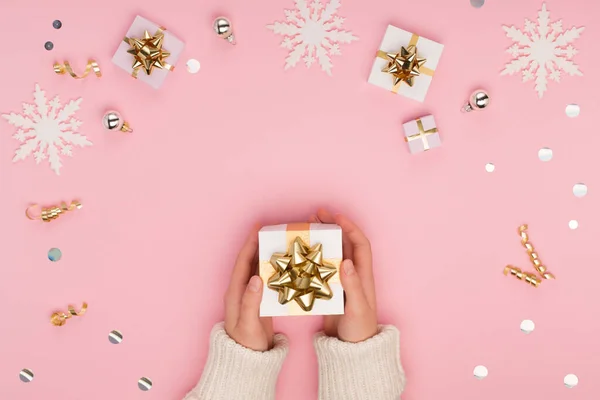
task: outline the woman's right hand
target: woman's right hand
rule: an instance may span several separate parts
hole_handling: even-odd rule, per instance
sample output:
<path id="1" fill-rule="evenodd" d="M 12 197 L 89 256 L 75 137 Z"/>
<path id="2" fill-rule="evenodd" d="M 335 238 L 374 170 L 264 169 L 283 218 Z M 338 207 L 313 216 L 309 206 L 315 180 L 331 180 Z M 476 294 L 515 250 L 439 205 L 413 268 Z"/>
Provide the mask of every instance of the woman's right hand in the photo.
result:
<path id="1" fill-rule="evenodd" d="M 342 227 L 343 249 L 343 259 L 339 273 L 345 293 L 345 314 L 324 316 L 324 331 L 327 336 L 336 337 L 342 341 L 355 343 L 369 339 L 378 333 L 378 323 L 376 305 L 375 287 L 372 263 L 372 255 L 370 242 L 359 228 L 347 218 L 340 214 L 333 215 L 326 210 L 320 209 L 317 214 L 310 217 L 308 222 L 319 223 L 334 223 Z"/>

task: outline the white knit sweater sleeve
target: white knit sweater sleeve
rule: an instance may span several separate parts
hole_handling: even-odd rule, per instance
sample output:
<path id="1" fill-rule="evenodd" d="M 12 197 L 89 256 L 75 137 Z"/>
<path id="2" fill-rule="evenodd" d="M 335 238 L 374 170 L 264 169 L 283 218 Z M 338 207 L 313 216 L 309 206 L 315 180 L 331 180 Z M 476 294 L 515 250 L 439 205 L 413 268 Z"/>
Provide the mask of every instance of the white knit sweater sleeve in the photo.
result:
<path id="1" fill-rule="evenodd" d="M 195 388 L 187 394 L 184 400 L 232 400 L 236 399 L 253 400 L 274 400 L 277 379 L 284 360 L 288 352 L 288 343 L 286 337 L 280 334 L 275 335 L 274 348 L 265 352 L 260 352 L 248 349 L 238 344 L 228 336 L 224 329 L 223 323 L 219 323 L 211 330 L 209 354 L 201 379 Z"/>
<path id="2" fill-rule="evenodd" d="M 405 375 L 400 362 L 399 332 L 394 326 L 380 326 L 377 335 L 363 342 L 357 343 L 347 343 L 335 338 L 328 337 L 321 333 L 317 334 L 314 341 L 319 365 L 319 400 L 398 400 L 405 385 Z"/>

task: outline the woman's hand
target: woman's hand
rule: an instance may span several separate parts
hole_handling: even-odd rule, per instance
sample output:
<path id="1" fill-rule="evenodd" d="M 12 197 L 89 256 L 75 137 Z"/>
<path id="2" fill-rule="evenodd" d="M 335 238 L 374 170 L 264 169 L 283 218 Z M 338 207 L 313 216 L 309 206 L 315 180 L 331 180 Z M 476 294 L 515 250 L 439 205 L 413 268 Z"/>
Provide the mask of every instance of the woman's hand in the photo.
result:
<path id="1" fill-rule="evenodd" d="M 260 277 L 254 274 L 258 264 L 257 256 L 258 244 L 258 226 L 253 229 L 239 253 L 233 271 L 230 284 L 225 295 L 225 330 L 228 335 L 239 344 L 247 348 L 258 351 L 266 351 L 272 348 L 274 335 L 271 318 L 259 318 L 259 310 L 263 289 L 263 283 Z"/>
<path id="2" fill-rule="evenodd" d="M 344 259 L 341 265 L 340 274 L 341 282 L 345 292 L 345 315 L 324 316 L 324 331 L 326 335 L 338 338 L 343 341 L 355 343 L 368 339 L 376 335 L 378 330 L 375 289 L 372 265 L 372 255 L 370 242 L 356 225 L 344 216 L 338 214 L 334 216 L 327 211 L 320 209 L 317 214 L 310 217 L 309 221 L 315 223 L 336 223 L 342 228 L 343 240 L 343 255 Z"/>

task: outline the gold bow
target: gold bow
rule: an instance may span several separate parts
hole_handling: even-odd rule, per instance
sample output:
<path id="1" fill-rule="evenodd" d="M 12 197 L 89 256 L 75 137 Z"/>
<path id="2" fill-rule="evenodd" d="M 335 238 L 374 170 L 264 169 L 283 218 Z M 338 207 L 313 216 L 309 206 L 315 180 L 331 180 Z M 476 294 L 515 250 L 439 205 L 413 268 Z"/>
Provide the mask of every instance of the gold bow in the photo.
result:
<path id="1" fill-rule="evenodd" d="M 322 244 L 317 244 L 309 248 L 299 236 L 291 244 L 287 253 L 274 253 L 269 261 L 276 271 L 268 280 L 268 287 L 278 292 L 278 300 L 280 304 L 285 304 L 293 300 L 305 311 L 311 311 L 316 299 L 331 299 L 333 294 L 328 282 L 337 272 L 336 268 L 323 260 Z"/>
<path id="2" fill-rule="evenodd" d="M 405 137 L 405 141 L 408 142 L 415 140 L 421 139 L 423 142 L 424 152 L 430 149 L 429 141 L 428 140 L 428 136 L 438 132 L 435 127 L 426 131 L 424 129 L 423 124 L 420 118 L 416 120 L 419 133 Z"/>
<path id="3" fill-rule="evenodd" d="M 132 47 L 127 52 L 134 56 L 132 76 L 136 79 L 140 68 L 143 69 L 150 76 L 154 68 L 164 69 L 171 71 L 175 68 L 164 60 L 171 54 L 163 49 L 164 32 L 165 28 L 160 27 L 152 37 L 146 29 L 143 38 L 131 38 L 125 37 L 124 41 Z"/>
<path id="4" fill-rule="evenodd" d="M 414 78 L 420 76 L 420 68 L 425 64 L 426 60 L 425 58 L 419 58 L 417 47 L 413 45 L 409 45 L 408 47 L 401 47 L 400 53 L 387 53 L 385 54 L 388 64 L 382 71 L 383 72 L 391 74 L 394 78 L 394 87 L 404 82 L 411 87 L 414 85 Z"/>
<path id="5" fill-rule="evenodd" d="M 409 43 L 406 47 L 402 46 L 399 53 L 390 53 L 379 50 L 376 57 L 384 59 L 389 62 L 382 72 L 391 74 L 394 78 L 394 84 L 391 92 L 397 93 L 402 82 L 404 82 L 411 87 L 414 85 L 414 78 L 423 75 L 433 76 L 434 71 L 424 66 L 427 60 L 426 58 L 419 58 L 418 54 L 418 50 L 416 45 L 419 39 L 419 35 L 413 34 Z"/>

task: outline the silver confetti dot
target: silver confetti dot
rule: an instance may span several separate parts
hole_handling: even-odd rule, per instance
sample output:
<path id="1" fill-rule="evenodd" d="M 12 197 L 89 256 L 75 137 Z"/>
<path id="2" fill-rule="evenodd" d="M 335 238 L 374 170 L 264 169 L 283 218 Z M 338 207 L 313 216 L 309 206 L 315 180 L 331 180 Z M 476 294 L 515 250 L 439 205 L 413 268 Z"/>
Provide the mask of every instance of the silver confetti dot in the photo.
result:
<path id="1" fill-rule="evenodd" d="M 53 49 L 54 47 L 54 46 L 53 42 L 49 41 L 47 41 L 44 45 L 45 49 L 49 51 Z"/>
<path id="2" fill-rule="evenodd" d="M 51 248 L 48 252 L 48 259 L 53 262 L 55 262 L 60 261 L 60 260 L 62 257 L 62 253 L 60 249 L 56 248 Z"/>
<path id="3" fill-rule="evenodd" d="M 26 369 L 26 368 L 20 371 L 19 377 L 22 382 L 27 383 L 31 382 L 34 378 L 34 374 L 30 369 Z"/>
<path id="4" fill-rule="evenodd" d="M 119 344 L 122 342 L 123 338 L 123 336 L 121 332 L 117 330 L 114 330 L 110 332 L 108 337 L 111 344 Z"/>
<path id="5" fill-rule="evenodd" d="M 62 22 L 60 20 L 56 20 L 52 22 L 54 23 L 52 24 L 54 29 L 60 29 L 62 26 Z"/>
<path id="6" fill-rule="evenodd" d="M 145 391 L 149 391 L 152 387 L 153 383 L 152 382 L 149 378 L 145 377 L 143 377 L 138 380 L 138 386 L 140 390 Z"/>

